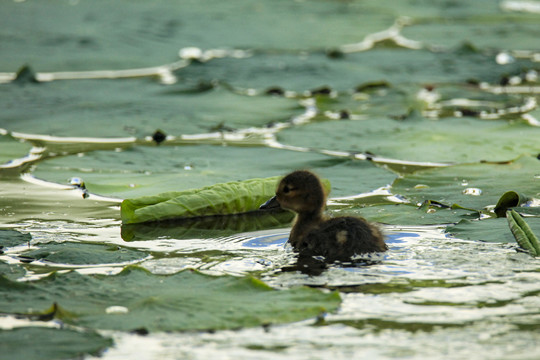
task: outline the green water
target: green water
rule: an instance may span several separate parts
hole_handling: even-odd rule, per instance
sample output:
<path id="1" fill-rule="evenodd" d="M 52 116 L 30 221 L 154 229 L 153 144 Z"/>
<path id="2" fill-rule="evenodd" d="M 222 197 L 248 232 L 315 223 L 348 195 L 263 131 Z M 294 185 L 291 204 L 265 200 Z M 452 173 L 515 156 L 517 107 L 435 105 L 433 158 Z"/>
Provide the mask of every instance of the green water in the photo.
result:
<path id="1" fill-rule="evenodd" d="M 516 206 L 536 234 L 540 234 L 540 95 L 539 1 L 186 1 L 24 1 L 0 2 L 0 251 L 0 343 L 10 359 L 96 357 L 107 359 L 142 358 L 184 359 L 229 358 L 246 359 L 399 358 L 422 359 L 537 359 L 540 355 L 540 284 L 538 259 L 518 249 L 505 218 L 498 218 L 493 209 L 508 190 L 521 194 Z M 279 270 L 295 261 L 286 245 L 290 217 L 266 219 L 241 218 L 226 222 L 204 221 L 162 225 L 121 226 L 119 204 L 122 199 L 190 189 L 231 181 L 278 176 L 299 168 L 310 168 L 333 184 L 327 209 L 333 214 L 353 213 L 380 223 L 390 249 L 372 265 L 353 267 L 332 266 L 317 276 Z M 158 129 L 168 136 L 159 146 L 151 137 Z M 73 185 L 72 178 L 82 178 L 90 195 Z"/>

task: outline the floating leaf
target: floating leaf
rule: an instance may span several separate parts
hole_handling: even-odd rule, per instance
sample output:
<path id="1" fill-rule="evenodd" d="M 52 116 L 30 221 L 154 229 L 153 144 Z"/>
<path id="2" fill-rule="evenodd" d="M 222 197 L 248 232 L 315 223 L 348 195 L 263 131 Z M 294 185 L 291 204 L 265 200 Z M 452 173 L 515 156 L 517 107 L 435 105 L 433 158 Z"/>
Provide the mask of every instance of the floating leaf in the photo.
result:
<path id="1" fill-rule="evenodd" d="M 169 192 L 156 195 L 124 200 L 121 205 L 121 212 L 122 222 L 126 224 L 165 220 L 176 218 L 194 217 L 242 213 L 257 210 L 260 205 L 274 195 L 279 177 L 262 179 L 254 179 L 238 182 L 231 182 L 218 184 L 202 188 L 178 192 Z"/>
<path id="2" fill-rule="evenodd" d="M 122 223 L 127 224 L 177 219 L 246 213 L 252 211 L 257 211 L 261 205 L 274 195 L 280 177 L 273 177 L 264 179 L 254 179 L 217 184 L 201 188 L 179 192 L 169 192 L 156 195 L 124 200 L 121 205 L 121 211 Z M 323 184 L 328 191 L 330 187 L 328 180 L 323 180 Z"/>
<path id="3" fill-rule="evenodd" d="M 104 350 L 113 345 L 112 339 L 104 337 L 93 331 L 86 331 L 67 329 L 63 328 L 59 329 L 40 327 L 22 327 L 9 330 L 0 330 L 0 339 L 3 354 L 9 354 L 9 360 L 46 359 L 56 360 L 61 359 L 76 359 L 85 357 L 87 355 L 99 356 Z"/>
<path id="4" fill-rule="evenodd" d="M 507 213 L 507 218 L 511 231 L 520 247 L 530 252 L 534 256 L 540 256 L 540 243 L 538 239 L 535 235 L 530 227 L 524 220 L 517 212 L 513 210 L 509 210 Z"/>
<path id="5" fill-rule="evenodd" d="M 30 234 L 24 234 L 18 231 L 14 230 L 0 230 L 0 249 L 14 246 L 24 244 L 28 244 L 32 238 Z"/>
<path id="6" fill-rule="evenodd" d="M 364 152 L 369 152 L 378 156 L 409 161 L 456 163 L 511 160 L 523 154 L 535 154 L 538 150 L 537 141 L 540 131 L 537 127 L 532 127 L 522 122 L 502 123 L 495 121 L 481 121 L 471 118 L 447 118 L 440 120 L 428 120 L 419 116 L 403 121 L 398 121 L 391 118 L 402 114 L 390 109 L 383 113 L 377 113 L 378 109 L 367 109 L 367 119 L 345 121 L 333 120 L 311 123 L 301 127 L 292 127 L 280 131 L 278 138 L 280 142 L 290 145 L 323 149 Z M 386 98 L 392 105 L 400 99 Z M 370 101 L 370 106 L 376 106 L 377 98 Z M 402 107 L 403 114 L 408 111 L 408 107 Z M 520 142 L 514 141 L 520 137 Z"/>
<path id="7" fill-rule="evenodd" d="M 64 243 L 55 243 L 39 244 L 39 249 L 23 252 L 24 256 L 31 257 L 37 260 L 44 260 L 50 263 L 73 265 L 108 264 L 128 262 L 145 258 L 146 254 L 140 251 L 113 246 L 96 244 L 71 243 L 66 242 Z"/>
<path id="8" fill-rule="evenodd" d="M 525 195 L 518 193 L 514 191 L 509 191 L 504 193 L 499 200 L 496 205 L 494 210 L 498 217 L 505 217 L 508 209 L 513 207 L 517 207 L 525 203 L 531 199 Z"/>
<path id="9" fill-rule="evenodd" d="M 236 180 L 284 175 L 288 172 L 302 168 L 312 169 L 324 177 L 329 173 L 338 178 L 333 194 L 347 195 L 349 184 L 370 184 L 362 187 L 356 191 L 365 191 L 388 184 L 395 178 L 394 174 L 370 164 L 363 166 L 346 158 L 328 158 L 328 156 L 311 152 L 303 153 L 263 147 L 246 147 L 198 145 L 176 146 L 162 145 L 158 146 L 143 146 L 117 152 L 103 151 L 94 151 L 83 154 L 52 158 L 38 164 L 33 174 L 38 178 L 62 184 L 72 177 L 83 178 L 89 193 L 113 196 L 124 199 L 156 194 L 173 190 L 180 191 Z M 355 179 L 355 174 L 363 169 L 367 172 L 366 179 Z"/>
<path id="10" fill-rule="evenodd" d="M 516 192 L 537 196 L 540 185 L 540 180 L 537 176 L 540 168 L 540 161 L 532 156 L 523 156 L 511 162 L 497 163 L 464 164 L 441 168 L 436 168 L 405 175 L 395 181 L 392 185 L 392 192 L 406 197 L 417 203 L 422 203 L 427 200 L 434 200 L 449 205 L 457 204 L 464 208 L 480 210 L 490 205 L 495 205 L 500 197 L 501 189 L 508 188 L 514 188 Z"/>
<path id="11" fill-rule="evenodd" d="M 363 208 L 356 208 L 348 209 L 344 212 L 355 214 L 364 217 L 369 220 L 386 224 L 405 225 L 432 225 L 458 222 L 463 219 L 476 218 L 478 214 L 465 209 L 440 208 L 423 206 L 421 207 L 409 204 L 395 204 L 393 205 L 383 205 L 371 206 Z"/>
<path id="12" fill-rule="evenodd" d="M 507 243 L 512 243 L 516 240 L 508 230 L 508 222 L 503 218 L 488 218 L 483 220 L 470 220 L 464 219 L 454 225 L 449 226 L 446 228 L 446 232 L 457 238 L 477 241 Z M 528 218 L 530 225 L 536 232 L 540 232 L 540 218 Z"/>
<path id="13" fill-rule="evenodd" d="M 29 308 L 45 310 L 57 302 L 57 316 L 64 322 L 94 329 L 108 329 L 128 331 L 136 329 L 146 329 L 150 331 L 173 331 L 231 329 L 277 323 L 292 322 L 317 316 L 325 312 L 333 311 L 341 304 L 338 293 L 323 293 L 316 289 L 301 287 L 284 290 L 274 290 L 261 281 L 251 277 L 241 278 L 229 276 L 214 277 L 187 270 L 171 275 L 155 275 L 136 267 L 127 267 L 123 272 L 113 276 L 95 275 L 85 276 L 75 272 L 57 274 L 29 283 L 16 283 L 0 277 L 0 312 L 23 314 Z"/>
<path id="14" fill-rule="evenodd" d="M 29 152 L 31 147 L 29 144 L 19 141 L 8 135 L 4 135 L 0 127 L 0 177 L 10 175 L 10 169 L 14 166 L 18 165 L 13 160 L 22 158 L 26 156 Z"/>

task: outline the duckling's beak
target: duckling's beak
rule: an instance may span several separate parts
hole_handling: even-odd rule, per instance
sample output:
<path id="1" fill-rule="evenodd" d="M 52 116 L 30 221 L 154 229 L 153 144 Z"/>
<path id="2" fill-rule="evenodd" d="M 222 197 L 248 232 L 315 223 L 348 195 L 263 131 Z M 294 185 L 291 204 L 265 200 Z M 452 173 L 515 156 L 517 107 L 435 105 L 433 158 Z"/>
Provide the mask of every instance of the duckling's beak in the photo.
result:
<path id="1" fill-rule="evenodd" d="M 276 196 L 275 196 L 271 198 L 259 207 L 259 209 L 266 210 L 280 208 L 281 206 L 279 202 L 278 201 Z"/>

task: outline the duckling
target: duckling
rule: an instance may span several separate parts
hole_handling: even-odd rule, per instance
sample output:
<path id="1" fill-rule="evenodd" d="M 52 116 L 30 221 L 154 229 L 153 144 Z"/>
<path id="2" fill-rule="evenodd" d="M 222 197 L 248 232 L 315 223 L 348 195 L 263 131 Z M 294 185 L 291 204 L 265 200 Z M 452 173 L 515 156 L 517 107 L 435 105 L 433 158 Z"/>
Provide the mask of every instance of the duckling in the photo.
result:
<path id="1" fill-rule="evenodd" d="M 337 261 L 351 261 L 351 257 L 357 254 L 377 252 L 383 252 L 388 249 L 378 228 L 361 217 L 348 216 L 329 218 L 323 214 L 326 201 L 326 195 L 323 187 L 318 177 L 310 171 L 300 170 L 289 174 L 280 181 L 276 191 L 276 195 L 260 208 L 271 208 L 278 207 L 295 212 L 297 215 L 289 237 L 289 244 L 302 256 L 323 256 L 326 262 L 331 263 Z"/>

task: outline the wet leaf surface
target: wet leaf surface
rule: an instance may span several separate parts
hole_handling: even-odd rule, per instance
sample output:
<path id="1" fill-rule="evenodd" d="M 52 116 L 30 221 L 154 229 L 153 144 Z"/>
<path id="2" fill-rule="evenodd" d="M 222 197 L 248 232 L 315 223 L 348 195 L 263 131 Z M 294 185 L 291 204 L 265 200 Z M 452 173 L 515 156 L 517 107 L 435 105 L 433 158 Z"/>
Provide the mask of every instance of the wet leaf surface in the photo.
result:
<path id="1" fill-rule="evenodd" d="M 509 189 L 534 197 L 538 197 L 538 185 L 540 180 L 537 176 L 540 166 L 540 160 L 529 156 L 524 156 L 508 163 L 492 164 L 488 163 L 474 164 L 466 164 L 428 170 L 409 175 L 395 181 L 392 187 L 392 191 L 407 197 L 414 202 L 421 203 L 426 200 L 435 200 L 448 205 L 457 204 L 463 207 L 480 210 L 490 205 L 496 205 L 500 197 Z"/>
<path id="2" fill-rule="evenodd" d="M 214 277 L 190 271 L 164 276 L 154 275 L 140 268 L 131 267 L 114 276 L 86 276 L 73 272 L 65 274 L 53 274 L 46 278 L 29 284 L 16 284 L 4 278 L 1 289 L 3 300 L 1 306 L 4 312 L 25 313 L 29 307 L 43 311 L 56 302 L 60 308 L 55 312 L 61 321 L 94 329 L 111 329 L 129 331 L 142 328 L 152 331 L 208 330 L 229 329 L 296 321 L 316 316 L 337 309 L 341 300 L 337 293 L 324 294 L 317 290 L 304 288 L 294 288 L 279 291 L 272 289 L 259 280 L 250 277 L 242 278 L 227 276 Z"/>
<path id="3" fill-rule="evenodd" d="M 49 359 L 72 359 L 92 355 L 97 356 L 113 344 L 112 339 L 104 337 L 93 331 L 79 331 L 68 329 L 62 329 L 31 327 L 22 327 L 10 330 L 0 330 L 0 339 L 3 345 L 3 351 L 10 356 L 11 359 L 28 359 L 32 358 Z M 32 343 L 32 347 L 27 345 Z"/>

